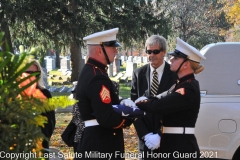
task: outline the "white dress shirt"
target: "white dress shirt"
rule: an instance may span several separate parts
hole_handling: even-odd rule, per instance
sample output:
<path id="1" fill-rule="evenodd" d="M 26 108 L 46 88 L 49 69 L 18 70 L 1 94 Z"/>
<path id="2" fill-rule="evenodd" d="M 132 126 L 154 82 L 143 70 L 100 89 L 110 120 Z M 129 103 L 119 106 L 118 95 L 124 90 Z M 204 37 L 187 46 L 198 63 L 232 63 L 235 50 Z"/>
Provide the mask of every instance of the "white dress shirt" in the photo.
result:
<path id="1" fill-rule="evenodd" d="M 163 64 L 156 69 L 156 71 L 158 74 L 158 79 L 159 85 L 160 83 L 164 69 L 165 65 L 165 61 L 163 61 Z M 153 76 L 153 71 L 155 70 L 150 64 L 150 85 L 151 87 Z"/>

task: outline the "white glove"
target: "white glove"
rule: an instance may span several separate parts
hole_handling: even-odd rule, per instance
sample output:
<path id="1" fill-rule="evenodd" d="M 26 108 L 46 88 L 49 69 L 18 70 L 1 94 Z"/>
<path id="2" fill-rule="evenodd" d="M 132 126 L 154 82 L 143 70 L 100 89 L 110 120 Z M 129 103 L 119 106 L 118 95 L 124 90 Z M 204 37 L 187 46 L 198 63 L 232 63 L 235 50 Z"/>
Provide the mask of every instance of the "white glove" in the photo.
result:
<path id="1" fill-rule="evenodd" d="M 144 138 L 145 142 L 145 144 L 148 148 L 152 150 L 156 149 L 160 147 L 160 143 L 161 137 L 157 134 L 151 134 L 153 135 L 149 135 L 149 136 Z"/>
<path id="2" fill-rule="evenodd" d="M 144 139 L 151 135 L 153 135 L 152 131 L 151 133 L 146 134 L 143 138 Z"/>
<path id="3" fill-rule="evenodd" d="M 140 97 L 134 101 L 136 102 L 134 103 L 137 103 L 144 100 L 149 99 L 147 97 L 143 96 L 141 97 Z"/>
<path id="4" fill-rule="evenodd" d="M 141 139 L 145 139 L 143 140 L 147 139 L 150 135 L 153 135 L 153 133 L 151 132 L 149 133 L 142 137 L 144 138 Z M 153 146 L 148 146 L 146 145 L 146 141 L 145 140 L 145 144 L 148 148 L 149 148 Z"/>
<path id="5" fill-rule="evenodd" d="M 137 108 L 136 104 L 131 100 L 129 99 L 125 99 L 121 101 L 120 104 L 123 105 L 134 108 Z"/>

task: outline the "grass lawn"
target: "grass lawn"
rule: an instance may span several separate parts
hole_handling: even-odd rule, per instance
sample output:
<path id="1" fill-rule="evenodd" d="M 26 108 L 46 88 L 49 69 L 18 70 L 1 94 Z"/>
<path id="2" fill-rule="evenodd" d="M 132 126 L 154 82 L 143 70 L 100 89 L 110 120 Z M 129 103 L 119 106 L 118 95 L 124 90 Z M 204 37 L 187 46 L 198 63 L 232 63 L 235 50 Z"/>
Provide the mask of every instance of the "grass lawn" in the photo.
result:
<path id="1" fill-rule="evenodd" d="M 122 98 L 130 98 L 130 91 L 131 87 L 130 87 L 125 84 L 120 84 L 120 88 L 119 91 L 121 93 L 119 93 Z"/>
<path id="2" fill-rule="evenodd" d="M 57 70 L 51 70 L 53 71 L 49 71 L 50 76 L 51 75 L 62 76 L 62 72 Z"/>

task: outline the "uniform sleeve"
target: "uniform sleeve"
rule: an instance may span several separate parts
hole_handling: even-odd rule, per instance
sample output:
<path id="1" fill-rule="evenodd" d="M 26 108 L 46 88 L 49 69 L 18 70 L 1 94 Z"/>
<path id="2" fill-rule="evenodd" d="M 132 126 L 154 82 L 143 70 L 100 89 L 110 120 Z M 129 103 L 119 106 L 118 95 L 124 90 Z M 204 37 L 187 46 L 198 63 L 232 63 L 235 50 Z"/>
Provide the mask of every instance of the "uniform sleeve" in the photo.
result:
<path id="1" fill-rule="evenodd" d="M 193 105 L 191 104 L 199 103 L 198 99 L 196 97 L 200 96 L 200 93 L 198 93 L 190 87 L 184 87 L 184 86 L 181 88 L 179 88 L 172 92 L 172 93 L 165 96 L 160 99 L 153 99 L 149 100 L 146 102 L 141 102 L 137 104 L 138 108 L 151 113 L 156 113 L 162 115 L 164 115 L 176 112 L 177 111 L 185 110 L 191 107 Z"/>
<path id="2" fill-rule="evenodd" d="M 142 119 L 144 118 L 139 118 L 137 119 L 133 122 L 133 123 L 138 135 L 138 136 L 140 139 L 147 134 L 151 132 L 150 131 L 145 123 L 146 122 Z"/>
<path id="3" fill-rule="evenodd" d="M 137 118 L 133 123 L 136 130 L 139 138 L 141 139 L 142 137 L 150 132 L 143 118 Z M 135 101 L 138 97 L 138 89 L 137 84 L 138 78 L 136 74 L 136 72 L 133 72 L 132 76 L 131 91 L 131 100 Z"/>
<path id="4" fill-rule="evenodd" d="M 124 127 L 124 125 L 125 119 L 124 119 L 113 110 L 112 105 L 112 99 L 111 95 L 118 96 L 113 94 L 116 94 L 114 93 L 110 93 L 113 92 L 111 87 L 112 85 L 110 80 L 104 75 L 98 75 L 93 78 L 88 84 L 86 88 L 86 94 L 89 99 L 90 99 L 92 108 L 93 108 L 94 114 L 99 124 L 104 127 L 117 129 L 118 128 Z"/>

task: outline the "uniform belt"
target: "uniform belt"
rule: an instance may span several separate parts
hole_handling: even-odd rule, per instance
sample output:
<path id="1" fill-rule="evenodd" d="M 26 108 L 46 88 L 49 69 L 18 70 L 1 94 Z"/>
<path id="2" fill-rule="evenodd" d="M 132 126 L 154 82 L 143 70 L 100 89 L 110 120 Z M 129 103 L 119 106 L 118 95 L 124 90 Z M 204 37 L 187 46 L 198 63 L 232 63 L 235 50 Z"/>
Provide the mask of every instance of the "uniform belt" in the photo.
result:
<path id="1" fill-rule="evenodd" d="M 90 120 L 84 121 L 85 127 L 94 126 L 99 125 L 99 124 L 96 119 L 94 119 Z"/>
<path id="2" fill-rule="evenodd" d="M 194 134 L 195 128 L 187 127 L 163 127 L 163 133 L 166 134 L 164 133 L 175 134 Z"/>

